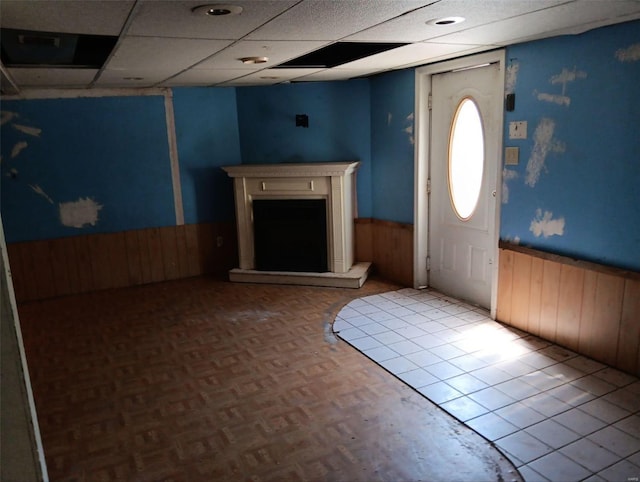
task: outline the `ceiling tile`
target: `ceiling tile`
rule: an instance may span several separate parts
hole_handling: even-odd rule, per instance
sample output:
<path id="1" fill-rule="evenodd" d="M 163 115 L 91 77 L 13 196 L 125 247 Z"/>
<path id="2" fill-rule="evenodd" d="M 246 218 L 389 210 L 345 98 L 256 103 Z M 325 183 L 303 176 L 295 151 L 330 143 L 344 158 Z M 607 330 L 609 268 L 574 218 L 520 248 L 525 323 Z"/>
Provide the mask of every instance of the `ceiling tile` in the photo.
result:
<path id="1" fill-rule="evenodd" d="M 1 9 L 2 13 L 0 22 L 3 28 L 9 28 L 53 32 L 104 35 L 119 35 L 135 2 L 130 0 L 122 1 L 117 0 L 105 2 L 73 1 L 60 2 L 37 0 L 2 0 Z"/>
<path id="2" fill-rule="evenodd" d="M 238 79 L 228 82 L 228 84 L 235 85 L 264 85 L 277 84 L 290 81 L 296 79 L 324 70 L 322 69 L 266 69 L 261 71 L 250 74 Z"/>
<path id="3" fill-rule="evenodd" d="M 214 69 L 210 70 L 200 69 L 191 69 L 163 82 L 161 86 L 208 86 L 215 85 L 247 75 L 249 72 L 243 69 Z"/>
<path id="4" fill-rule="evenodd" d="M 248 39 L 295 40 L 337 40 L 425 5 L 434 1 L 396 0 L 353 0 L 345 1 L 305 0 L 295 6 L 249 35 Z"/>
<path id="5" fill-rule="evenodd" d="M 465 45 L 456 45 L 456 47 L 464 47 L 461 49 L 453 49 L 439 48 L 436 50 L 439 54 L 431 56 L 427 59 L 421 59 L 394 67 L 394 69 L 416 67 L 424 65 L 469 55 L 488 51 L 498 47 L 491 45 L 474 46 L 476 47 Z M 432 46 L 437 44 L 429 42 L 428 44 Z"/>
<path id="6" fill-rule="evenodd" d="M 350 69 L 349 68 L 335 67 L 337 68 L 328 69 L 307 75 L 303 77 L 299 77 L 294 80 L 298 82 L 309 81 L 329 81 L 346 80 L 354 78 L 366 76 L 375 73 L 379 69 L 363 68 L 358 69 L 354 68 Z"/>
<path id="7" fill-rule="evenodd" d="M 241 77 L 236 79 L 228 81 L 217 85 L 223 87 L 246 87 L 259 86 L 276 85 L 282 83 L 282 81 L 280 81 L 269 79 L 263 79 L 257 78 L 249 79 L 246 77 Z"/>
<path id="8" fill-rule="evenodd" d="M 124 69 L 172 70 L 176 73 L 189 67 L 217 52 L 233 42 L 232 41 L 193 39 L 172 39 L 152 37 L 125 37 L 118 46 L 115 53 L 108 63 L 107 68 L 111 70 Z"/>
<path id="9" fill-rule="evenodd" d="M 69 87 L 75 88 L 82 87 L 86 87 L 91 83 L 98 71 L 97 69 L 42 68 L 10 68 L 8 70 L 11 76 L 18 85 L 22 87 L 48 87 L 46 88 Z"/>
<path id="10" fill-rule="evenodd" d="M 394 19 L 348 37 L 347 40 L 360 41 L 416 42 L 435 38 L 448 33 L 460 31 L 506 18 L 529 12 L 543 9 L 566 2 L 568 0 L 520 0 L 516 1 L 492 0 L 443 0 L 398 18 Z M 464 17 L 465 21 L 461 23 L 443 26 L 425 24 L 431 20 L 454 16 Z"/>
<path id="11" fill-rule="evenodd" d="M 242 7 L 244 11 L 239 15 L 222 16 L 218 17 L 192 14 L 192 8 L 209 3 L 203 0 L 189 1 L 167 1 L 145 0 L 140 5 L 132 22 L 128 33 L 134 35 L 187 38 L 228 39 L 239 39 L 296 3 L 296 0 L 256 1 L 233 1 L 228 3 Z"/>
<path id="12" fill-rule="evenodd" d="M 161 82 L 175 74 L 175 71 L 171 70 L 143 69 L 138 69 L 137 68 L 124 70 L 103 70 L 95 83 L 96 87 L 151 87 Z"/>
<path id="13" fill-rule="evenodd" d="M 286 61 L 317 49 L 327 44 L 323 41 L 241 41 L 219 52 L 215 56 L 200 64 L 195 68 L 209 69 L 215 67 L 224 69 L 241 68 L 249 69 L 273 67 Z M 242 64 L 238 59 L 251 56 L 265 56 L 269 58 L 267 63 L 259 66 Z"/>

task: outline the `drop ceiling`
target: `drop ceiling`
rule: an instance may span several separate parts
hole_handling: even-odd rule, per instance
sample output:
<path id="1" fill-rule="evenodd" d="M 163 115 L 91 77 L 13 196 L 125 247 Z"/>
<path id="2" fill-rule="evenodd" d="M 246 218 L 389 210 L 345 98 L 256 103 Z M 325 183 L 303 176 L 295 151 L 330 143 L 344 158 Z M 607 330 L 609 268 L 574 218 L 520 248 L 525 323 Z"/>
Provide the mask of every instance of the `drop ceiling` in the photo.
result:
<path id="1" fill-rule="evenodd" d="M 1 28 L 29 31 L 114 36 L 117 44 L 100 68 L 35 65 L 27 66 L 1 65 L 3 93 L 16 93 L 31 89 L 54 88 L 144 88 L 151 87 L 268 85 L 294 81 L 318 81 L 356 78 L 386 71 L 422 65 L 525 41 L 565 34 L 576 34 L 598 27 L 640 18 L 640 1 L 635 0 L 244 0 L 223 2 L 142 0 L 3 0 L 0 4 Z M 399 43 L 399 47 L 333 67 L 275 68 L 280 65 L 337 42 Z M 216 16 L 193 13 L 194 8 L 206 4 L 241 6 L 241 14 Z M 465 22 L 439 26 L 426 22 L 452 16 L 465 17 Z M 254 56 L 269 58 L 265 63 L 245 64 L 238 59 Z"/>

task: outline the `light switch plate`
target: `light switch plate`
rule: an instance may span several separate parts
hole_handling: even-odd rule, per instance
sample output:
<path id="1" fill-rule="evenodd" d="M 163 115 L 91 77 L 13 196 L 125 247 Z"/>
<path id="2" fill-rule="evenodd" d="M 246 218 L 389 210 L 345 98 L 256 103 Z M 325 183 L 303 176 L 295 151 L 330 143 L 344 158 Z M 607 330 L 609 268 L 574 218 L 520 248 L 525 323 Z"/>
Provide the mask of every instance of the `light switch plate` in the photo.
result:
<path id="1" fill-rule="evenodd" d="M 519 161 L 519 148 L 517 147 L 506 147 L 505 150 L 505 165 L 518 165 Z"/>
<path id="2" fill-rule="evenodd" d="M 509 139 L 527 139 L 527 121 L 513 121 L 509 123 Z"/>

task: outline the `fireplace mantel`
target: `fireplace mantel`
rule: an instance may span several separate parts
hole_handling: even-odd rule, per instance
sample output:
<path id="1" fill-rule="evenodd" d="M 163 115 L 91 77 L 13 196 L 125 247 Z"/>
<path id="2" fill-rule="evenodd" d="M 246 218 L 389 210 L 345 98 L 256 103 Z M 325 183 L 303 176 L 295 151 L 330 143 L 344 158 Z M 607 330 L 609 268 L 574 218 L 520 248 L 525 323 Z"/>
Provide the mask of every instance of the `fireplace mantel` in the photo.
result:
<path id="1" fill-rule="evenodd" d="M 254 178 L 258 177 L 273 178 L 281 177 L 284 178 L 307 177 L 332 177 L 336 176 L 343 177 L 353 174 L 359 166 L 359 162 L 335 162 L 331 163 L 298 163 L 238 165 L 225 167 L 223 169 L 233 178 Z"/>
<path id="2" fill-rule="evenodd" d="M 354 253 L 354 219 L 356 215 L 356 207 L 355 174 L 360 162 L 333 162 L 323 163 L 240 165 L 223 167 L 224 171 L 234 179 L 234 189 L 239 249 L 239 269 L 233 270 L 230 275 L 232 280 L 245 281 L 239 277 L 248 273 L 255 274 L 250 281 L 259 281 L 264 278 L 271 279 L 265 271 L 255 272 L 255 260 L 252 203 L 254 199 L 325 199 L 327 208 L 328 260 L 329 273 L 305 274 L 290 274 L 293 280 L 299 280 L 300 276 L 311 276 L 322 279 L 333 275 L 341 279 L 353 275 Z M 278 277 L 278 282 L 282 282 L 284 273 L 279 272 L 271 274 Z M 367 265 L 364 278 L 359 277 L 359 286 L 366 280 Z M 321 282 L 301 283 L 294 284 L 327 284 Z M 358 266 L 357 272 L 363 271 L 363 266 Z M 332 282 L 329 286 L 337 286 Z"/>

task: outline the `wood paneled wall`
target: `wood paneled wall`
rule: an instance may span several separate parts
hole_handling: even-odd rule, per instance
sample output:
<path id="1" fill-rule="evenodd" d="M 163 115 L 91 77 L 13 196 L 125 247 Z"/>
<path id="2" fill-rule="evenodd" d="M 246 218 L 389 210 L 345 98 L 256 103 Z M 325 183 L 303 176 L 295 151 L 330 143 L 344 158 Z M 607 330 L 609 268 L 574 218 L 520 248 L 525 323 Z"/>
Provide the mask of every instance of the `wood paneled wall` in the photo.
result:
<path id="1" fill-rule="evenodd" d="M 130 286 L 207 274 L 227 276 L 227 271 L 237 265 L 237 248 L 235 223 L 217 223 L 213 224 L 197 224 L 146 229 L 115 233 L 86 235 L 40 241 L 14 243 L 7 245 L 15 293 L 18 301 L 34 300 L 111 288 Z M 222 237 L 222 246 L 217 246 L 218 237 Z"/>
<path id="2" fill-rule="evenodd" d="M 630 272 L 519 247 L 501 244 L 500 255 L 497 316 L 498 320 L 635 375 L 640 375 L 640 273 Z"/>
<path id="3" fill-rule="evenodd" d="M 237 267 L 237 238 L 235 224 L 231 223 L 197 224 L 146 229 L 115 233 L 86 235 L 39 241 L 8 244 L 9 259 L 16 297 L 19 302 L 35 300 L 105 289 L 130 286 L 207 274 L 226 278 L 229 269 Z M 357 261 L 372 261 L 376 271 L 385 278 L 405 286 L 413 286 L 413 225 L 365 218 L 355 220 L 355 256 Z M 216 246 L 219 235 L 223 240 L 222 247 Z"/>
<path id="4" fill-rule="evenodd" d="M 367 218 L 358 218 L 355 224 L 355 236 L 356 242 L 355 255 L 356 261 L 371 261 L 376 272 L 387 279 L 405 286 L 413 286 L 413 225 Z"/>

